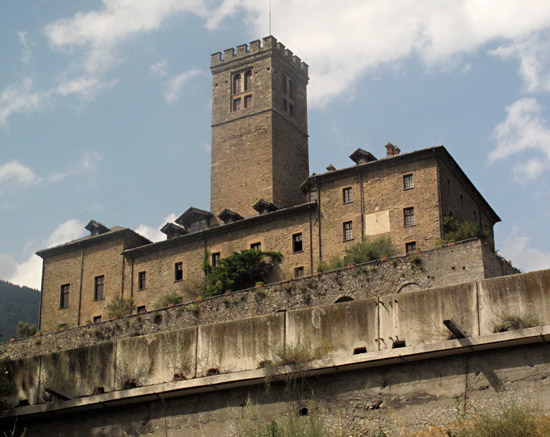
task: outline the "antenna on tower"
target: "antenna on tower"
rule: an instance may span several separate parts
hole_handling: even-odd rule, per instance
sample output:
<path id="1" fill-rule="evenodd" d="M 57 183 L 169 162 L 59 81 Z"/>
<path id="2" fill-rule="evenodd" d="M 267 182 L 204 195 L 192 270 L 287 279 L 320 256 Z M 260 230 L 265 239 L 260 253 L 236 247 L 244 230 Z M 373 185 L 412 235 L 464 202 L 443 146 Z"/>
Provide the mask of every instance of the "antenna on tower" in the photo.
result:
<path id="1" fill-rule="evenodd" d="M 271 19 L 272 21 L 271 12 L 271 0 L 269 0 L 269 33 L 270 37 L 272 35 L 271 30 Z"/>

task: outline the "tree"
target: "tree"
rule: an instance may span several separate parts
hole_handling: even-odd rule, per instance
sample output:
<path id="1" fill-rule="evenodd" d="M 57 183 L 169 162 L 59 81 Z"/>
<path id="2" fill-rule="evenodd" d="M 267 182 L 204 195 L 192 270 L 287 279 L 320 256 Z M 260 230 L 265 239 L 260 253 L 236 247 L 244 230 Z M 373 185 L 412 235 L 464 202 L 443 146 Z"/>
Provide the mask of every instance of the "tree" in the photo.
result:
<path id="1" fill-rule="evenodd" d="M 17 330 L 16 335 L 18 338 L 24 338 L 32 336 L 37 332 L 37 328 L 34 324 L 22 321 L 19 321 L 17 326 Z"/>
<path id="2" fill-rule="evenodd" d="M 436 246 L 440 247 L 448 243 L 476 238 L 483 240 L 487 239 L 489 236 L 489 231 L 480 229 L 480 226 L 473 222 L 466 220 L 457 219 L 452 216 L 445 216 L 443 219 L 444 237 L 438 239 Z"/>
<path id="3" fill-rule="evenodd" d="M 154 309 L 166 308 L 170 305 L 176 305 L 182 303 L 183 297 L 175 291 L 164 295 L 160 297 L 154 305 Z"/>
<path id="4" fill-rule="evenodd" d="M 235 291 L 252 287 L 258 282 L 265 282 L 274 264 L 282 262 L 283 257 L 280 252 L 264 251 L 252 249 L 235 252 L 231 255 L 220 260 L 207 276 L 208 285 L 205 294 L 207 296 L 213 296 L 222 294 L 226 291 Z"/>
<path id="5" fill-rule="evenodd" d="M 117 294 L 111 301 L 107 306 L 107 317 L 110 319 L 117 317 L 122 317 L 131 314 L 134 306 L 134 302 L 132 298 L 124 299 L 121 294 Z"/>

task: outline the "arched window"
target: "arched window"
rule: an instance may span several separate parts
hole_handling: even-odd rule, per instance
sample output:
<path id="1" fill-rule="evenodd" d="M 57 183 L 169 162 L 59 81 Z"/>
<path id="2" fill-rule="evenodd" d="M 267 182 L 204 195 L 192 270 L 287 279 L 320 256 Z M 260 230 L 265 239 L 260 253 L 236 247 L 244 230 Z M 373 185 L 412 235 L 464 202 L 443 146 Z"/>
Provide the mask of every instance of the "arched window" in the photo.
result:
<path id="1" fill-rule="evenodd" d="M 236 74 L 233 78 L 233 94 L 237 94 L 241 92 L 241 76 L 240 74 Z"/>
<path id="2" fill-rule="evenodd" d="M 251 89 L 252 87 L 252 73 L 249 69 L 248 71 L 246 71 L 244 79 L 244 91 L 247 91 Z"/>

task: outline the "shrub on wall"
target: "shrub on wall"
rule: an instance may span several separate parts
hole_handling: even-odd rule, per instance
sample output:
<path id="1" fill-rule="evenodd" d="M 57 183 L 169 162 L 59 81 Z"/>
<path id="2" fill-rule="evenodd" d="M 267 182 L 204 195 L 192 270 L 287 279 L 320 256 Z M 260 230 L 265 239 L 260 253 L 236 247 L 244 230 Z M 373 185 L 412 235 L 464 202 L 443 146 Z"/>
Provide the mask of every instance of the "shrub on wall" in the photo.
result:
<path id="1" fill-rule="evenodd" d="M 265 282 L 274 264 L 282 262 L 283 257 L 280 252 L 264 251 L 251 249 L 235 252 L 231 255 L 220 260 L 216 266 L 208 273 L 207 280 L 208 283 L 205 295 L 210 296 L 220 295 L 227 291 L 235 291 L 253 287 L 258 281 Z"/>
<path id="2" fill-rule="evenodd" d="M 20 321 L 17 326 L 16 336 L 19 338 L 24 338 L 33 336 L 37 332 L 37 328 L 34 324 L 26 322 Z"/>
<path id="3" fill-rule="evenodd" d="M 154 305 L 154 309 L 166 308 L 170 305 L 174 305 L 182 303 L 183 298 L 178 293 L 174 291 L 174 292 L 166 294 L 162 296 L 158 299 Z"/>
<path id="4" fill-rule="evenodd" d="M 479 238 L 483 240 L 487 239 L 490 234 L 487 230 L 482 230 L 478 224 L 467 220 L 461 220 L 457 219 L 452 216 L 445 216 L 443 219 L 444 237 L 438 239 L 435 247 L 441 247 L 449 243 L 466 240 L 474 238 Z"/>
<path id="5" fill-rule="evenodd" d="M 107 317 L 111 319 L 117 317 L 122 317 L 131 314 L 133 310 L 134 306 L 134 302 L 132 298 L 126 299 L 123 298 L 122 295 L 116 295 L 107 306 Z"/>

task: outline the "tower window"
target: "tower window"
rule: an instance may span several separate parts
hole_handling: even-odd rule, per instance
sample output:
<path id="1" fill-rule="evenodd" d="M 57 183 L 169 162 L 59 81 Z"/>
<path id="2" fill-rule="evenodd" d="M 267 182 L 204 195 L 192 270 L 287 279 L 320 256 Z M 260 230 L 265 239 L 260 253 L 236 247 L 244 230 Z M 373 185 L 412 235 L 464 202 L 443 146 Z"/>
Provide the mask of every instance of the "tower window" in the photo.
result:
<path id="1" fill-rule="evenodd" d="M 245 74 L 244 91 L 248 91 L 251 90 L 252 86 L 252 73 L 249 69 Z"/>
<path id="2" fill-rule="evenodd" d="M 174 279 L 175 281 L 179 281 L 183 279 L 183 266 L 182 262 L 176 262 L 174 268 Z"/>
<path id="3" fill-rule="evenodd" d="M 69 302 L 70 284 L 65 284 L 61 286 L 60 299 L 60 309 L 64 309 L 69 307 Z"/>
<path id="4" fill-rule="evenodd" d="M 294 252 L 301 252 L 303 249 L 302 233 L 297 233 L 292 236 L 293 253 Z"/>
<path id="5" fill-rule="evenodd" d="M 94 282 L 94 300 L 100 300 L 104 299 L 104 275 L 99 276 L 95 277 Z"/>
<path id="6" fill-rule="evenodd" d="M 252 106 L 252 95 L 246 95 L 244 98 L 244 108 L 248 108 Z"/>
<path id="7" fill-rule="evenodd" d="M 240 74 L 236 74 L 233 78 L 233 94 L 238 94 L 242 92 L 241 87 L 241 76 Z"/>
<path id="8" fill-rule="evenodd" d="M 353 238 L 352 221 L 348 221 L 343 223 L 343 240 L 346 241 L 352 240 Z"/>
<path id="9" fill-rule="evenodd" d="M 282 79 L 283 101 L 283 111 L 294 117 L 295 115 L 295 97 L 296 93 L 295 88 L 295 81 L 284 74 L 283 73 Z"/>
<path id="10" fill-rule="evenodd" d="M 145 289 L 146 287 L 146 272 L 144 271 L 138 273 L 138 289 L 141 290 Z"/>
<path id="11" fill-rule="evenodd" d="M 237 98 L 233 100 L 233 111 L 239 111 L 241 108 L 241 98 Z"/>
<path id="12" fill-rule="evenodd" d="M 404 227 L 410 227 L 415 225 L 415 218 L 414 207 L 409 207 L 411 208 L 404 208 L 403 212 L 404 218 Z"/>
<path id="13" fill-rule="evenodd" d="M 409 190 L 413 188 L 414 188 L 414 183 L 413 174 L 408 174 L 403 176 L 403 189 L 405 190 Z"/>
<path id="14" fill-rule="evenodd" d="M 232 92 L 231 111 L 239 111 L 242 109 L 250 108 L 253 102 L 252 95 L 252 87 L 253 75 L 252 70 L 247 70 L 247 71 L 234 74 L 232 78 L 232 83 L 231 90 Z"/>
<path id="15" fill-rule="evenodd" d="M 352 187 L 347 187 L 343 189 L 343 203 L 345 204 L 352 203 L 353 201 L 352 191 Z"/>

